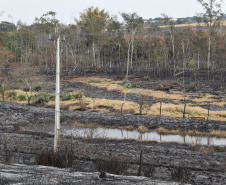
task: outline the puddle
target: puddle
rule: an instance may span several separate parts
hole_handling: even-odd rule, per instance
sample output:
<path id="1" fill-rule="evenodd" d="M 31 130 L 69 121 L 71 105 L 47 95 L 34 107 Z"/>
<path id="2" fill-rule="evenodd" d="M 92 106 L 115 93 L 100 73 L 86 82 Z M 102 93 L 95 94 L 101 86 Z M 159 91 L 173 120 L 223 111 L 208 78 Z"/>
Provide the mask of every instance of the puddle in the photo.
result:
<path id="1" fill-rule="evenodd" d="M 226 138 L 207 137 L 199 136 L 193 136 L 187 135 L 183 136 L 179 135 L 160 135 L 156 132 L 141 133 L 135 130 L 133 131 L 123 130 L 119 129 L 105 128 L 85 128 L 79 127 L 61 126 L 61 134 L 65 135 L 69 135 L 73 134 L 74 137 L 81 138 L 89 138 L 93 139 L 98 138 L 127 139 L 132 139 L 142 141 L 147 141 L 168 142 L 174 142 L 190 144 L 195 143 L 195 144 L 204 145 L 221 146 L 219 145 L 225 146 L 226 144 Z M 31 126 L 25 127 L 26 132 L 27 131 L 38 131 L 49 132 L 53 134 L 53 125 L 49 126 Z"/>
<path id="2" fill-rule="evenodd" d="M 226 138 L 206 137 L 197 136 L 193 136 L 185 135 L 187 136 L 175 135 L 160 135 L 156 132 L 141 133 L 135 130 L 134 131 L 122 130 L 118 129 L 98 128 L 82 128 L 76 127 L 78 128 L 73 128 L 70 130 L 65 130 L 61 133 L 64 134 L 71 134 L 71 133 L 76 137 L 97 138 L 104 138 L 125 139 L 131 139 L 143 141 L 147 141 L 168 142 L 174 142 L 190 144 L 192 143 L 196 143 L 200 145 L 216 145 L 214 146 L 226 145 Z"/>

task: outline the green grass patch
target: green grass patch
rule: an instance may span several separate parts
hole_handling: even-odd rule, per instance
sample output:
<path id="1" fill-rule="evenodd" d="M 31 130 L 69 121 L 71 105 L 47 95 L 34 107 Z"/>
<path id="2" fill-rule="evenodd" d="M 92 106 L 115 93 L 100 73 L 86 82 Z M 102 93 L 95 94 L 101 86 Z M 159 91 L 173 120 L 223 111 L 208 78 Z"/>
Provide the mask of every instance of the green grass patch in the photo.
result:
<path id="1" fill-rule="evenodd" d="M 79 100 L 83 97 L 83 93 L 79 92 L 78 93 L 74 93 L 66 94 L 61 95 L 61 100 L 64 101 L 69 101 L 73 99 L 75 100 Z"/>
<path id="2" fill-rule="evenodd" d="M 88 80 L 88 83 L 101 83 L 101 81 L 99 80 Z"/>
<path id="3" fill-rule="evenodd" d="M 27 100 L 27 96 L 23 94 L 19 94 L 21 95 L 18 95 L 17 99 L 19 100 L 17 101 L 26 101 Z"/>
<path id="4" fill-rule="evenodd" d="M 49 94 L 49 101 L 55 101 L 55 95 L 51 94 L 50 96 Z"/>
<path id="5" fill-rule="evenodd" d="M 11 100 L 16 100 L 17 98 L 17 93 L 14 91 L 10 92 L 8 92 L 7 95 L 7 97 L 13 99 Z"/>
<path id="6" fill-rule="evenodd" d="M 73 98 L 72 94 L 66 94 L 62 95 L 61 101 L 62 100 L 63 101 L 69 101 L 73 99 Z"/>

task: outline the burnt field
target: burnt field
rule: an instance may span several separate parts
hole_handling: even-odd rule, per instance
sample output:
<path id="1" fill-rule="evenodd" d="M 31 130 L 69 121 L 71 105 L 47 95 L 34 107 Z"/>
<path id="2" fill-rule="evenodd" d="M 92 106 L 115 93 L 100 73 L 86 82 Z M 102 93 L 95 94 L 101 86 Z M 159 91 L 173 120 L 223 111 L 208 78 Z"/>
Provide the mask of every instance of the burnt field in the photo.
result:
<path id="1" fill-rule="evenodd" d="M 226 184 L 226 144 L 217 145 L 204 143 L 200 144 L 195 140 L 189 143 L 164 141 L 158 142 L 150 140 L 131 139 L 105 138 L 97 137 L 94 133 L 89 131 L 83 136 L 77 136 L 71 132 L 81 127 L 100 128 L 111 128 L 125 130 L 135 130 L 141 133 L 156 131 L 162 137 L 167 134 L 177 131 L 179 135 L 185 136 L 191 133 L 212 138 L 209 133 L 220 132 L 223 139 L 226 128 L 225 120 L 216 119 L 216 109 L 221 112 L 221 118 L 224 119 L 224 113 L 225 105 L 220 104 L 224 96 L 208 95 L 209 101 L 206 94 L 200 95 L 199 99 L 205 98 L 206 102 L 199 102 L 193 97 L 188 103 L 191 95 L 187 95 L 187 107 L 202 107 L 204 112 L 198 119 L 191 116 L 194 112 L 187 112 L 183 119 L 183 112 L 174 112 L 174 116 L 167 116 L 167 112 L 164 108 L 168 104 L 177 106 L 181 104 L 181 99 L 170 96 L 176 94 L 172 89 L 168 91 L 161 100 L 163 104 L 163 115 L 159 116 L 159 110 L 154 113 L 154 105 L 160 101 L 157 95 L 153 93 L 147 98 L 147 102 L 152 103 L 153 115 L 146 111 L 141 116 L 133 106 L 135 113 L 131 111 L 132 105 L 125 106 L 124 112 L 120 113 L 120 109 L 117 109 L 117 102 L 110 108 L 103 99 L 123 101 L 123 94 L 120 90 L 120 82 L 98 78 L 91 78 L 93 82 L 88 79 L 73 79 L 62 81 L 61 86 L 63 94 L 81 90 L 86 98 L 86 110 L 80 110 L 79 105 L 72 107 L 79 103 L 75 101 L 63 101 L 61 107 L 61 127 L 60 152 L 56 154 L 52 153 L 54 137 L 53 132 L 55 110 L 51 102 L 41 106 L 17 103 L 0 102 L 0 184 L 13 184 L 17 183 L 28 184 L 177 184 L 181 183 L 196 184 Z M 127 101 L 139 103 L 140 94 L 128 88 Z M 54 92 L 54 84 L 50 82 L 42 82 L 43 89 L 50 93 Z M 156 83 L 149 83 L 148 89 L 156 89 Z M 93 108 L 92 101 L 88 101 L 94 93 L 95 103 Z M 207 119 L 208 108 L 211 114 L 209 117 L 214 119 Z M 159 128 L 164 129 L 166 133 L 160 132 Z M 113 84 L 118 86 L 110 86 Z"/>

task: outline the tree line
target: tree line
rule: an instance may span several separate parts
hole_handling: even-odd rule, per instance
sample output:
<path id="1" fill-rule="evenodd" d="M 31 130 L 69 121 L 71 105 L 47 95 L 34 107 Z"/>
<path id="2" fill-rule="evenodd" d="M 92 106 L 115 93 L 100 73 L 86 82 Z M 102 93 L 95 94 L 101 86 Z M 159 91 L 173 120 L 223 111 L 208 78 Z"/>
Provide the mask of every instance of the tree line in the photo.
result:
<path id="1" fill-rule="evenodd" d="M 182 70 L 204 70 L 208 71 L 208 79 L 210 71 L 220 71 L 224 76 L 226 53 L 225 55 L 226 43 L 226 36 L 225 27 L 221 25 L 221 1 L 213 0 L 197 0 L 202 4 L 205 11 L 205 17 L 198 19 L 196 26 L 185 26 L 181 27 L 177 26 L 175 21 L 163 13 L 161 20 L 161 26 L 155 23 L 149 22 L 145 22 L 144 19 L 135 13 L 120 13 L 123 19 L 123 23 L 119 22 L 117 17 L 109 15 L 107 11 L 91 7 L 80 13 L 80 17 L 75 20 L 75 24 L 67 25 L 61 24 L 56 17 L 56 12 L 50 11 L 35 19 L 32 25 L 27 25 L 19 21 L 15 26 L 13 23 L 3 22 L 0 27 L 0 54 L 1 69 L 5 69 L 4 73 L 8 73 L 6 69 L 12 67 L 15 63 L 20 64 L 24 64 L 35 67 L 42 73 L 51 74 L 55 73 L 56 57 L 56 39 L 58 35 L 67 39 L 60 44 L 61 60 L 61 68 L 65 74 L 70 74 L 92 70 L 103 72 L 112 72 L 123 74 L 127 73 L 158 77 L 163 76 L 170 76 L 175 78 Z"/>

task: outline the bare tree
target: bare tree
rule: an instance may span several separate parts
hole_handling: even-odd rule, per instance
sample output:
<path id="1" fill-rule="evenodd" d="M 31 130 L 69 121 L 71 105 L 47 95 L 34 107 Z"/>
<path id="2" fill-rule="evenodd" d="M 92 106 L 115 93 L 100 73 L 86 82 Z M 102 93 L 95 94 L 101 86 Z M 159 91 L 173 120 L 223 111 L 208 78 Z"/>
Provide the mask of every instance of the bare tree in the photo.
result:
<path id="1" fill-rule="evenodd" d="M 126 26 L 128 30 L 129 31 L 130 31 L 132 36 L 131 41 L 131 58 L 130 56 L 131 68 L 133 64 L 133 58 L 134 42 L 134 38 L 137 31 L 143 27 L 144 22 L 143 18 L 139 16 L 135 13 L 129 14 L 130 13 L 126 14 L 128 13 L 122 13 L 121 15 L 123 18 L 126 24 Z"/>
<path id="2" fill-rule="evenodd" d="M 175 26 L 175 21 L 174 21 L 169 17 L 165 14 L 162 14 L 163 18 L 163 21 L 165 25 L 168 25 L 168 30 L 170 34 L 170 36 L 172 48 L 173 65 L 174 77 L 175 79 L 176 71 L 176 66 L 175 51 L 175 31 L 176 33 Z"/>
<path id="3" fill-rule="evenodd" d="M 216 29 L 216 27 L 218 27 L 220 23 L 221 17 L 221 11 L 223 0 L 197 0 L 203 7 L 203 8 L 205 11 L 204 17 L 204 21 L 206 24 L 208 28 L 208 35 L 209 33 L 208 42 L 208 54 L 207 58 L 208 76 L 208 81 L 209 79 L 210 62 L 211 52 L 211 43 L 212 37 Z"/>
<path id="4" fill-rule="evenodd" d="M 145 95 L 139 94 L 139 100 L 137 105 L 139 110 L 139 114 L 142 115 L 143 114 L 143 110 L 144 110 L 147 104 L 147 96 Z"/>
<path id="5" fill-rule="evenodd" d="M 127 86 L 129 81 L 128 80 L 129 67 L 130 57 L 130 47 L 131 43 L 129 39 L 128 40 L 128 46 L 127 61 L 126 76 L 124 87 L 124 100 L 121 106 L 121 114 L 122 112 L 124 103 L 125 105 L 126 99 L 126 92 Z"/>
<path id="6" fill-rule="evenodd" d="M 38 80 L 36 75 L 38 70 L 37 67 L 33 66 L 29 66 L 28 64 L 18 64 L 13 70 L 14 79 L 17 78 L 19 83 L 21 83 L 23 87 L 23 89 L 26 93 L 27 98 L 28 100 L 28 104 L 30 104 L 31 99 L 34 92 L 34 88 L 37 83 Z"/>

